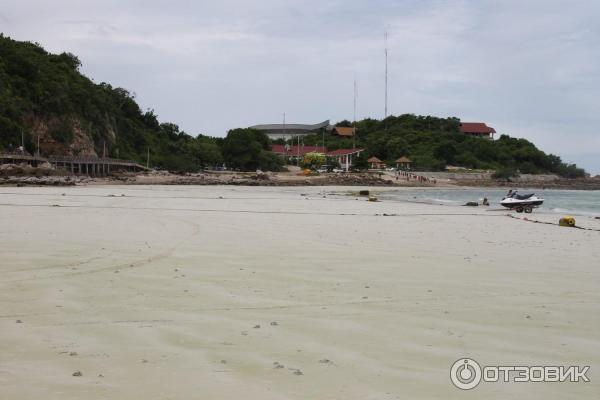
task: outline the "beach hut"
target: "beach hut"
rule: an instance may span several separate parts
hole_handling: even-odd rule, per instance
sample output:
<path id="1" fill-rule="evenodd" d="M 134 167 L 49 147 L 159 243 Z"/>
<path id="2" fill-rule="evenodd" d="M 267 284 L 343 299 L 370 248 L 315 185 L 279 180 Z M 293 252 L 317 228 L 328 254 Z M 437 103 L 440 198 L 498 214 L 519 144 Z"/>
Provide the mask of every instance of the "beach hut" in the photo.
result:
<path id="1" fill-rule="evenodd" d="M 367 161 L 369 164 L 371 169 L 384 169 L 385 167 L 385 163 L 384 163 L 378 158 L 374 156 L 372 157 L 370 157 Z"/>
<path id="2" fill-rule="evenodd" d="M 398 169 L 409 170 L 412 162 L 410 159 L 404 156 L 401 157 L 395 161 L 397 170 Z"/>

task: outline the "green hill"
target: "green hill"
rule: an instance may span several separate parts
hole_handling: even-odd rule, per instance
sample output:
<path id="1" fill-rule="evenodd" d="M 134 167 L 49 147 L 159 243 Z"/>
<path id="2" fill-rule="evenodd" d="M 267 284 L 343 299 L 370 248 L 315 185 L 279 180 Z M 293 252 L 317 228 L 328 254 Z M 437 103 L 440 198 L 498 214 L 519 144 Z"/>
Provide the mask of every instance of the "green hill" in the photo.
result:
<path id="1" fill-rule="evenodd" d="M 401 156 L 408 156 L 413 162 L 413 167 L 422 170 L 444 170 L 446 166 L 451 165 L 474 169 L 486 169 L 497 170 L 500 176 L 507 176 L 518 173 L 555 173 L 565 177 L 577 177 L 584 176 L 585 172 L 573 164 L 565 164 L 558 156 L 547 154 L 540 150 L 532 143 L 525 139 L 518 139 L 502 134 L 497 141 L 467 136 L 459 132 L 460 119 L 454 118 L 441 118 L 407 114 L 398 116 L 391 116 L 382 121 L 370 119 L 358 121 L 356 125 L 357 132 L 356 146 L 365 149 L 367 156 L 375 156 L 391 165 Z M 329 150 L 352 147 L 352 139 L 331 135 L 325 135 L 325 144 Z M 322 145 L 323 135 L 312 135 L 304 139 L 305 144 L 314 145 Z M 337 126 L 351 126 L 350 121 L 341 121 Z"/>
<path id="2" fill-rule="evenodd" d="M 106 156 L 130 159 L 145 163 L 148 148 L 152 165 L 179 171 L 196 169 L 205 164 L 212 164 L 221 160 L 221 154 L 215 139 L 202 136 L 196 138 L 180 131 L 176 124 L 160 123 L 153 111 L 142 111 L 131 94 L 125 89 L 113 87 L 106 83 L 96 84 L 79 72 L 80 62 L 75 55 L 66 52 L 58 55 L 47 53 L 39 44 L 15 41 L 0 34 L 0 150 L 8 150 L 20 145 L 22 132 L 25 139 L 25 148 L 31 153 L 36 151 L 38 137 L 42 155 L 64 154 L 81 155 L 103 155 L 106 147 Z"/>

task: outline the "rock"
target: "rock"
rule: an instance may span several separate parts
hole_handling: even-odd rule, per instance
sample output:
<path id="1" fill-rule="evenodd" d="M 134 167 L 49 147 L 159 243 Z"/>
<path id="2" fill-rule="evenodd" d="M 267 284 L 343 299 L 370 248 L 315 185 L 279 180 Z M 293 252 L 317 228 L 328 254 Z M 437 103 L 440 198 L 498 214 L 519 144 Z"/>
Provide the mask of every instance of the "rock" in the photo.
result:
<path id="1" fill-rule="evenodd" d="M 76 371 L 71 375 L 75 377 L 80 377 L 82 376 L 82 372 L 78 371 Z"/>
<path id="2" fill-rule="evenodd" d="M 368 190 L 360 190 L 359 193 L 360 196 L 368 196 L 370 195 L 370 191 Z"/>
<path id="3" fill-rule="evenodd" d="M 22 320 L 18 319 L 17 318 L 16 323 L 23 323 Z"/>
<path id="4" fill-rule="evenodd" d="M 275 321 L 274 321 L 269 324 L 272 326 L 278 326 L 278 323 Z"/>
<path id="5" fill-rule="evenodd" d="M 262 326 L 259 325 L 256 325 L 252 328 L 257 329 L 258 329 Z"/>

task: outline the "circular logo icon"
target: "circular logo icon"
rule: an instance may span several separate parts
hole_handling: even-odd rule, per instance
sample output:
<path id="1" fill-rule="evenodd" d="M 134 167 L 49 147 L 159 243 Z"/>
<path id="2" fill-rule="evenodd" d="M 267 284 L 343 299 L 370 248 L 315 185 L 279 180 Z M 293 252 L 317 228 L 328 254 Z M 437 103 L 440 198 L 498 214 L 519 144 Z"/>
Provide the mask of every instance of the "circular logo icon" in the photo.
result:
<path id="1" fill-rule="evenodd" d="M 456 361 L 451 367 L 450 376 L 452 383 L 458 388 L 464 390 L 469 390 L 475 388 L 480 383 L 482 376 L 482 371 L 480 365 L 475 360 L 468 358 L 463 358 Z"/>

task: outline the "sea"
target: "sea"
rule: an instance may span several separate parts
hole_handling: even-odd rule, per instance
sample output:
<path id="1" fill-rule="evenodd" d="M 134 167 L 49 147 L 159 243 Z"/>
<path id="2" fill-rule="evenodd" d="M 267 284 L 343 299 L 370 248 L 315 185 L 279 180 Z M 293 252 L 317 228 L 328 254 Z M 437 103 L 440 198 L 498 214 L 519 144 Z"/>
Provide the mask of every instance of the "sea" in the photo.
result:
<path id="1" fill-rule="evenodd" d="M 386 191 L 377 195 L 382 199 L 454 206 L 461 206 L 468 202 L 481 202 L 486 197 L 492 208 L 502 208 L 500 202 L 509 189 L 481 188 L 442 189 L 424 188 L 409 189 Z M 600 191 L 596 190 L 591 191 L 581 190 L 527 189 L 519 189 L 519 194 L 535 193 L 539 197 L 544 198 L 544 202 L 536 212 L 541 212 L 590 216 L 600 216 Z"/>

